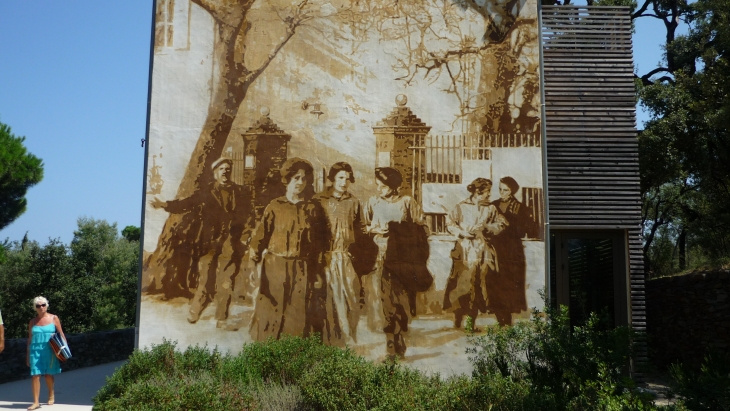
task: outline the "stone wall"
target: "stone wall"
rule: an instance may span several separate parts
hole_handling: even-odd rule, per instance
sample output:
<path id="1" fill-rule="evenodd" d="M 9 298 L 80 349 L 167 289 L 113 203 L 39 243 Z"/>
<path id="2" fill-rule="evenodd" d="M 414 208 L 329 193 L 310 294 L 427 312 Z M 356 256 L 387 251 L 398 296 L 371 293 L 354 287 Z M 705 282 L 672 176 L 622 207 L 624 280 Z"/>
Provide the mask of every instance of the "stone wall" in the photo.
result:
<path id="1" fill-rule="evenodd" d="M 730 353 L 730 270 L 716 270 L 718 271 L 695 272 L 684 275 L 649 280 L 646 285 L 647 321 L 647 329 L 649 336 L 650 356 L 654 365 L 663 370 L 675 361 L 699 367 L 708 350 Z"/>
<path id="2" fill-rule="evenodd" d="M 66 334 L 73 357 L 61 366 L 62 372 L 126 359 L 134 352 L 135 328 L 77 334 Z M 29 369 L 25 364 L 27 348 L 27 338 L 20 339 L 8 339 L 5 343 L 5 349 L 0 355 L 0 384 L 11 381 L 29 378 Z"/>

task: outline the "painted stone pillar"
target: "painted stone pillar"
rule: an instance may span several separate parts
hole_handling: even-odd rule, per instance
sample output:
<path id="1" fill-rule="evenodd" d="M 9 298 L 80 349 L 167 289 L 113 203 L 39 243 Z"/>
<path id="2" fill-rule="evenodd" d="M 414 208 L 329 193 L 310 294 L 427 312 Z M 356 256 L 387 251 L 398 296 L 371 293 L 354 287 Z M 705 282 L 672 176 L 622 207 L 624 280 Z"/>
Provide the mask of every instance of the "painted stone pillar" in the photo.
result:
<path id="1" fill-rule="evenodd" d="M 270 119 L 268 108 L 261 108 L 261 118 L 241 136 L 244 140 L 243 159 L 243 185 L 251 186 L 255 212 L 257 217 L 261 216 L 266 205 L 273 199 L 283 195 L 283 186 L 279 171 L 281 166 L 287 159 L 288 145 L 291 135 L 283 131 Z"/>
<path id="2" fill-rule="evenodd" d="M 425 147 L 426 136 L 431 129 L 407 107 L 407 97 L 402 94 L 396 97 L 397 107 L 373 128 L 376 139 L 376 167 L 393 167 L 402 173 L 403 183 L 400 190 L 401 193 L 411 195 L 420 200 L 420 189 L 421 177 L 420 162 L 417 163 L 415 158 L 417 147 Z"/>

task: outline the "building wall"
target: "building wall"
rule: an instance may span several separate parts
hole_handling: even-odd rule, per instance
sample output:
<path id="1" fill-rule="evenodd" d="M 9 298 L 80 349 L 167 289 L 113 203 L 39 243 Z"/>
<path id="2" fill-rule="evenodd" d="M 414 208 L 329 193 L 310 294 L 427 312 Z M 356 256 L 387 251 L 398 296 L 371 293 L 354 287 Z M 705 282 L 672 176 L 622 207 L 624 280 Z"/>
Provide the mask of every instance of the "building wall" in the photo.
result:
<path id="1" fill-rule="evenodd" d="M 151 99 L 150 122 L 146 197 L 175 198 L 190 155 L 193 150 L 207 114 L 214 72 L 213 46 L 215 36 L 211 29 L 213 22 L 210 15 L 188 1 L 177 0 L 172 3 L 174 7 L 173 28 L 173 44 L 168 47 L 155 47 L 152 86 L 154 93 L 168 95 L 171 99 Z M 148 207 L 144 230 L 146 251 L 153 251 L 165 219 L 163 213 Z"/>
<path id="2" fill-rule="evenodd" d="M 550 230 L 584 231 L 621 230 L 625 239 L 627 259 L 626 263 L 627 287 L 617 291 L 628 296 L 627 319 L 630 326 L 641 333 L 646 332 L 645 284 L 641 231 L 641 202 L 635 109 L 636 99 L 633 70 L 631 10 L 627 7 L 594 7 L 567 5 L 568 6 L 542 6 L 542 33 L 544 74 L 546 149 Z M 641 343 L 636 358 L 640 362 L 646 360 L 646 345 Z"/>
<path id="3" fill-rule="evenodd" d="M 368 358 L 380 359 L 390 354 L 388 340 L 393 339 L 408 347 L 404 361 L 420 368 L 445 372 L 469 372 L 464 331 L 454 325 L 455 314 L 443 305 L 450 281 L 469 302 L 467 311 L 475 316 L 477 326 L 528 319 L 532 307 L 543 305 L 537 293 L 545 285 L 545 255 L 537 7 L 535 0 L 503 1 L 444 9 L 438 0 L 398 2 L 382 1 L 312 1 L 298 13 L 284 2 L 258 0 L 250 10 L 206 8 L 190 1 L 168 0 L 157 3 L 172 9 L 173 44 L 169 46 L 165 27 L 171 14 L 158 10 L 158 27 L 153 69 L 145 219 L 139 347 L 148 346 L 168 338 L 183 346 L 206 343 L 237 353 L 243 342 L 261 339 L 255 325 L 294 302 L 292 295 L 272 303 L 271 287 L 296 287 L 286 275 L 304 275 L 305 302 L 279 320 L 297 334 L 320 331 L 326 344 L 349 345 Z M 368 236 L 359 237 L 347 258 L 341 286 L 330 253 L 306 252 L 307 273 L 267 263 L 271 245 L 260 256 L 250 251 L 263 229 L 302 222 L 312 230 L 335 228 L 331 220 L 317 220 L 318 206 L 328 219 L 340 208 L 325 209 L 323 199 L 312 200 L 306 219 L 289 214 L 266 218 L 266 207 L 287 191 L 278 169 L 241 170 L 255 146 L 257 161 L 267 157 L 272 165 L 298 156 L 313 167 L 312 187 L 321 198 L 332 184 L 324 178 L 334 162 L 350 163 L 354 181 L 348 190 L 359 202 Z M 409 293 L 388 282 L 372 250 L 388 241 L 365 216 L 379 197 L 374 168 L 383 166 L 397 167 L 404 182 L 399 193 L 406 208 L 403 227 L 413 222 L 428 238 L 396 256 L 381 255 L 388 261 L 395 259 L 434 280 L 431 288 L 415 291 L 416 280 L 400 280 Z M 462 242 L 453 232 L 456 205 L 471 196 L 467 188 L 475 178 L 490 178 L 494 184 L 481 205 L 483 217 L 473 230 L 482 242 L 479 250 L 458 251 Z M 233 159 L 232 179 L 242 196 L 222 194 L 212 169 L 219 156 Z M 499 199 L 500 177 L 513 177 L 521 187 L 513 193 L 519 206 L 498 210 L 490 203 Z M 482 259 L 476 274 L 455 268 L 460 251 Z M 365 271 L 354 275 L 350 265 L 372 258 Z M 361 310 L 354 320 L 346 328 L 344 313 Z M 487 220 L 502 227 L 495 233 L 485 232 Z M 274 136 L 287 144 L 266 151 Z M 210 214 L 216 203 L 233 214 Z M 352 299 L 346 305 L 333 301 L 333 294 Z M 508 230 L 505 220 L 520 209 Z M 392 302 L 393 310 L 383 309 L 380 301 Z M 484 287 L 486 275 L 495 276 L 502 274 Z M 244 203 L 255 197 L 254 212 Z M 308 237 L 314 244 L 323 232 Z M 265 303 L 278 307 L 264 313 Z M 206 274 L 210 282 L 199 286 Z"/>

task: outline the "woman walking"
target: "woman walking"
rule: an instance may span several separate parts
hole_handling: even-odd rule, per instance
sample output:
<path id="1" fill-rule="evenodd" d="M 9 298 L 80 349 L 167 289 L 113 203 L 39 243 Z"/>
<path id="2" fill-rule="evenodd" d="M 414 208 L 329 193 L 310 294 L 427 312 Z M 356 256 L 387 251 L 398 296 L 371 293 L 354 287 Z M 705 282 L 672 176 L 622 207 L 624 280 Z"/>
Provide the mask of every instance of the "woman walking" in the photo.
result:
<path id="1" fill-rule="evenodd" d="M 498 270 L 499 262 L 495 247 L 485 235 L 497 235 L 505 229 L 506 220 L 489 201 L 492 184 L 491 180 L 484 178 L 477 178 L 467 188 L 472 196 L 457 204 L 449 215 L 447 227 L 449 232 L 458 238 L 451 254 L 453 261 L 453 267 L 446 285 L 443 308 L 454 313 L 454 327 L 460 328 L 464 317 L 469 316 L 476 321 L 478 313 L 487 311 L 486 273 Z"/>
<path id="2" fill-rule="evenodd" d="M 407 348 L 404 337 L 411 319 L 415 314 L 415 298 L 414 285 L 404 281 L 391 267 L 398 266 L 400 262 L 408 262 L 411 272 L 423 272 L 428 275 L 424 259 L 420 267 L 410 264 L 413 255 L 428 256 L 428 243 L 413 243 L 421 236 L 399 236 L 391 231 L 403 226 L 420 227 L 425 239 L 425 230 L 420 206 L 412 197 L 400 194 L 399 189 L 402 183 L 402 176 L 398 170 L 389 167 L 375 168 L 375 177 L 378 194 L 370 199 L 365 207 L 364 214 L 368 232 L 374 235 L 374 240 L 379 249 L 374 271 L 370 275 L 370 295 L 368 303 L 368 325 L 373 328 L 380 328 L 386 335 L 388 357 L 404 356 Z M 387 252 L 390 244 L 398 243 L 412 255 L 396 255 Z"/>
<path id="3" fill-rule="evenodd" d="M 48 405 L 53 405 L 55 401 L 54 388 L 54 375 L 61 372 L 59 360 L 55 356 L 49 345 L 49 341 L 54 332 L 59 332 L 65 341 L 65 336 L 62 329 L 60 321 L 57 316 L 48 313 L 49 304 L 46 298 L 40 296 L 35 298 L 33 302 L 37 315 L 29 322 L 26 364 L 30 367 L 31 380 L 34 402 L 27 410 L 35 410 L 40 408 L 39 396 L 40 392 L 40 376 L 44 375 L 49 394 Z"/>
<path id="4" fill-rule="evenodd" d="M 271 201 L 266 208 L 262 218 L 255 230 L 250 245 L 250 256 L 253 261 L 261 262 L 261 281 L 250 329 L 252 339 L 261 341 L 271 337 L 278 339 L 282 334 L 296 336 L 307 336 L 313 332 L 325 333 L 326 312 L 322 294 L 325 286 L 323 262 L 325 250 L 329 240 L 329 231 L 325 214 L 320 203 L 314 200 L 313 167 L 308 161 L 295 157 L 286 161 L 281 169 L 282 181 L 286 187 L 286 194 Z"/>
<path id="5" fill-rule="evenodd" d="M 328 322 L 333 328 L 333 332 L 325 342 L 331 345 L 344 346 L 348 341 L 357 342 L 357 330 L 360 314 L 360 302 L 361 284 L 352 262 L 351 248 L 357 248 L 356 241 L 362 237 L 363 228 L 360 201 L 349 192 L 348 188 L 355 180 L 352 167 L 346 162 L 334 163 L 330 169 L 327 177 L 332 185 L 317 197 L 326 213 L 331 234 L 329 247 L 325 255 L 325 273 L 327 285 L 327 306 Z"/>

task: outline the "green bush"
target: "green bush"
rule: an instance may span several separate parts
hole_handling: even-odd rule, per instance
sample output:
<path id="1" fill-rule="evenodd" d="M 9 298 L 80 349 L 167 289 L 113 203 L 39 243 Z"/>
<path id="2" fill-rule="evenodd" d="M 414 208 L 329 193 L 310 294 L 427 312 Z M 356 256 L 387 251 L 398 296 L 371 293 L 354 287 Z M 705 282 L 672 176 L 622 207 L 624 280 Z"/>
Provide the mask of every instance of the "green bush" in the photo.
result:
<path id="1" fill-rule="evenodd" d="M 458 391 L 450 393 L 445 387 L 453 383 L 441 381 L 438 376 L 427 377 L 416 371 L 395 363 L 375 364 L 357 356 L 353 352 L 323 345 L 314 337 L 305 339 L 295 337 L 245 345 L 238 356 L 228 356 L 204 347 L 192 347 L 182 352 L 177 351 L 175 343 L 165 342 L 148 350 L 135 352 L 127 363 L 113 375 L 95 397 L 96 410 L 146 409 L 150 403 L 160 410 L 187 409 L 222 409 L 361 410 L 371 409 L 396 410 L 464 409 L 447 406 L 458 403 Z M 450 379 L 468 387 L 468 378 Z"/>
<path id="2" fill-rule="evenodd" d="M 597 410 L 641 410 L 653 408 L 652 398 L 636 389 L 632 381 L 625 377 L 631 354 L 632 333 L 627 327 L 610 328 L 593 313 L 583 326 L 571 327 L 566 308 L 559 310 L 548 309 L 546 313 L 534 311 L 532 320 L 519 323 L 511 327 L 492 327 L 487 329 L 485 334 L 472 337 L 472 346 L 468 351 L 474 367 L 473 379 L 480 381 L 482 386 L 487 386 L 500 379 L 506 381 L 500 388 L 491 390 L 492 396 L 514 392 L 505 404 L 520 404 L 520 409 Z M 516 409 L 507 405 L 502 409 Z"/>
<path id="3" fill-rule="evenodd" d="M 228 367 L 224 366 L 231 359 L 216 350 L 210 350 L 205 347 L 191 347 L 182 352 L 175 350 L 177 344 L 166 341 L 145 351 L 136 351 L 125 364 L 110 377 L 94 399 L 96 410 L 239 410 L 252 409 L 253 400 L 251 386 L 230 378 L 225 378 Z"/>
<path id="4" fill-rule="evenodd" d="M 730 356 L 725 353 L 711 353 L 706 356 L 702 364 L 699 372 L 692 371 L 689 367 L 678 364 L 670 365 L 670 373 L 672 377 L 671 388 L 682 399 L 684 404 L 692 411 L 725 411 L 730 410 Z"/>
<path id="5" fill-rule="evenodd" d="M 287 338 L 245 345 L 239 355 L 231 356 L 206 347 L 192 347 L 180 352 L 174 343 L 166 341 L 148 350 L 135 352 L 128 362 L 110 378 L 94 399 L 96 410 L 290 410 L 294 411 L 317 410 L 491 410 L 496 411 L 527 410 L 655 410 L 650 400 L 636 391 L 630 381 L 621 376 L 629 352 L 627 332 L 623 330 L 602 330 L 594 318 L 586 326 L 570 330 L 566 317 L 548 313 L 546 320 L 540 313 L 535 320 L 510 327 L 492 327 L 484 335 L 472 337 L 471 358 L 475 368 L 472 376 L 461 375 L 445 379 L 436 374 L 428 375 L 395 362 L 373 363 L 348 350 L 322 345 L 317 338 Z"/>
<path id="6" fill-rule="evenodd" d="M 258 410 L 263 411 L 308 411 L 312 409 L 304 404 L 304 399 L 299 388 L 291 385 L 281 385 L 274 383 L 267 383 L 258 387 L 253 393 L 254 402 L 258 405 Z"/>
<path id="7" fill-rule="evenodd" d="M 67 334 L 132 327 L 136 320 L 139 242 L 128 240 L 119 236 L 116 225 L 84 217 L 78 220 L 78 226 L 70 246 L 54 238 L 43 246 L 35 241 L 25 241 L 3 242 L 1 246 L 3 257 L 0 261 L 0 308 L 5 319 L 5 338 L 24 338 L 28 336 L 27 323 L 36 315 L 32 306 L 32 299 L 40 294 L 49 300 L 49 312 L 58 315 Z"/>

